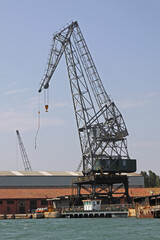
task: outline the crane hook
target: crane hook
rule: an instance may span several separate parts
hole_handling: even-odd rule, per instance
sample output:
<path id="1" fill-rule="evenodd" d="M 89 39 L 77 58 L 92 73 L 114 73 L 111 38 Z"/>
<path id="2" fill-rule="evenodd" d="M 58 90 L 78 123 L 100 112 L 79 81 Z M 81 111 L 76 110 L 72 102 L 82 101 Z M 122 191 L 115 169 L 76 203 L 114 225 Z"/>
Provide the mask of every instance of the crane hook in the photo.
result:
<path id="1" fill-rule="evenodd" d="M 49 104 L 48 106 L 49 100 L 49 89 L 44 89 L 47 91 L 44 91 L 44 96 L 45 104 L 45 108 L 46 112 L 48 112 Z"/>
<path id="2" fill-rule="evenodd" d="M 47 105 L 45 105 L 46 112 L 48 112 L 48 110 L 49 106 Z"/>

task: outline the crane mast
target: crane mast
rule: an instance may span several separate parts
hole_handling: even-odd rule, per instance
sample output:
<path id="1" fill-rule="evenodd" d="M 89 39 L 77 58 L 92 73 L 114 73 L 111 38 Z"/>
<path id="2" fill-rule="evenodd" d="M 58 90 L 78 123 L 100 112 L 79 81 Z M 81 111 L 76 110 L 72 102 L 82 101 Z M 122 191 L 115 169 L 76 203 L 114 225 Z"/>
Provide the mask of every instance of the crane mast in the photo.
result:
<path id="1" fill-rule="evenodd" d="M 118 174 L 123 172 L 127 173 L 136 171 L 136 160 L 130 159 L 127 148 L 127 142 L 126 137 L 129 135 L 123 118 L 119 110 L 106 92 L 86 43 L 77 21 L 75 21 L 53 35 L 53 39 L 48 62 L 47 67 L 39 88 L 39 92 L 49 87 L 49 83 L 62 56 L 64 53 L 66 62 L 68 74 L 74 109 L 82 153 L 83 173 L 84 176 L 94 176 L 98 173 Z"/>
<path id="2" fill-rule="evenodd" d="M 20 134 L 18 130 L 16 130 L 16 132 L 19 144 L 21 154 L 22 158 L 25 171 L 32 171 L 31 165 L 28 158 L 24 145 L 21 138 Z"/>

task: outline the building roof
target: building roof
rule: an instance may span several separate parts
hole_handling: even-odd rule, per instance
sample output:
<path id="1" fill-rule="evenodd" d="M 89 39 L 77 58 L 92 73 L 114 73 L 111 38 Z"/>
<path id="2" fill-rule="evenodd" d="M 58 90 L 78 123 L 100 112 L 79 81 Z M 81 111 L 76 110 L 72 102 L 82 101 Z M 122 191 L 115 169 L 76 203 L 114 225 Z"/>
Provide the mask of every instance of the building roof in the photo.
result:
<path id="1" fill-rule="evenodd" d="M 0 189 L 0 199 L 46 199 L 55 197 L 63 195 L 71 195 L 72 193 L 71 189 L 70 188 L 66 189 L 67 188 L 59 189 L 49 189 L 51 188 L 46 189 L 42 188 L 44 189 Z"/>
<path id="2" fill-rule="evenodd" d="M 3 199 L 48 199 L 55 198 L 61 196 L 71 195 L 72 193 L 72 189 L 68 187 L 69 188 L 37 188 L 39 189 L 33 188 L 24 188 L 16 189 L 18 188 L 4 189 L 0 189 L 0 197 L 1 201 Z M 130 196 L 135 198 L 145 196 L 160 194 L 160 188 L 130 188 L 129 191 Z M 86 194 L 85 190 L 82 190 L 82 194 Z M 120 188 L 118 192 L 122 192 Z M 115 197 L 119 197 L 117 193 Z"/>
<path id="3" fill-rule="evenodd" d="M 67 187 L 71 186 L 74 180 L 78 177 L 82 176 L 82 172 L 64 171 L 0 171 L 0 188 L 19 188 L 33 188 L 40 187 L 38 188 L 57 187 Z M 144 178 L 142 175 L 135 173 L 130 173 L 132 174 L 128 174 L 129 184 L 130 188 L 132 186 L 140 187 L 144 187 Z"/>
<path id="4" fill-rule="evenodd" d="M 134 199 L 135 202 L 139 202 L 140 200 L 140 202 L 145 200 L 147 198 L 152 199 L 150 200 L 160 199 L 160 194 L 154 194 L 156 195 L 150 194 L 152 195 L 138 197 Z"/>
<path id="5" fill-rule="evenodd" d="M 73 176 L 75 177 L 84 175 L 81 173 L 83 172 L 71 171 L 19 171 L 15 170 L 17 171 L 0 171 L 0 176 Z M 128 176 L 141 176 L 141 174 L 135 173 L 127 173 Z M 123 174 L 124 176 L 124 173 Z"/>
<path id="6" fill-rule="evenodd" d="M 156 195 L 160 194 L 160 188 L 130 188 L 129 191 L 130 196 L 135 198 L 136 197 L 142 197 L 147 196 Z"/>

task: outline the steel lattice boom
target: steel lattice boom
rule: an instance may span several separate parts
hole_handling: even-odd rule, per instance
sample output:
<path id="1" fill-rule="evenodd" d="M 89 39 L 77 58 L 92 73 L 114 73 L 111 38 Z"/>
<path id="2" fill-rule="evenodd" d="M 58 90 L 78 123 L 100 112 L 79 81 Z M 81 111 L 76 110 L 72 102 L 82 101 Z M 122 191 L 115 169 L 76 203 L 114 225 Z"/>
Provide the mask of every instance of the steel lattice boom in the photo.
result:
<path id="1" fill-rule="evenodd" d="M 128 132 L 125 123 L 121 114 L 114 103 L 109 97 L 105 90 L 95 65 L 81 31 L 77 22 L 75 21 L 65 27 L 53 36 L 53 42 L 51 47 L 49 59 L 45 73 L 39 88 L 39 92 L 49 87 L 49 83 L 60 60 L 64 53 L 65 57 L 68 73 L 72 97 L 78 131 L 82 153 L 83 170 L 83 174 L 102 172 L 110 173 L 132 172 L 136 171 L 136 160 L 131 160 L 128 153 L 126 139 Z"/>
<path id="2" fill-rule="evenodd" d="M 24 145 L 21 138 L 20 134 L 18 130 L 16 130 L 16 132 L 20 148 L 20 150 L 22 158 L 25 171 L 32 171 L 31 165 L 28 158 Z"/>

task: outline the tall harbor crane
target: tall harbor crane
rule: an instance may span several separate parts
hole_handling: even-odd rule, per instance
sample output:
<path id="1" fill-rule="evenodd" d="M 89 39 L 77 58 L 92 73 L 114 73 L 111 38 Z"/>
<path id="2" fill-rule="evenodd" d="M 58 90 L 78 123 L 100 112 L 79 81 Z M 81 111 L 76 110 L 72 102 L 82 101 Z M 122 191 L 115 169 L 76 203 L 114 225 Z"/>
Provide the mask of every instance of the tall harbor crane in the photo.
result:
<path id="1" fill-rule="evenodd" d="M 128 180 L 127 175 L 121 175 L 121 173 L 136 172 L 136 159 L 130 159 L 127 148 L 127 140 L 128 132 L 123 118 L 119 110 L 106 92 L 84 38 L 77 21 L 76 20 L 53 35 L 53 39 L 46 70 L 38 91 L 40 92 L 45 89 L 49 89 L 49 84 L 52 77 L 62 56 L 65 55 L 66 62 L 74 109 L 78 131 L 82 155 L 83 173 L 83 177 L 78 178 L 76 182 L 78 189 L 78 195 L 80 195 L 81 188 L 89 189 L 88 191 L 92 197 L 96 197 L 100 192 L 104 191 L 104 184 L 106 187 L 106 195 L 111 197 L 115 190 L 113 190 L 113 184 L 122 183 L 125 188 L 125 194 L 129 200 L 128 189 Z"/>
<path id="2" fill-rule="evenodd" d="M 16 130 L 16 132 L 19 144 L 21 154 L 22 158 L 25 171 L 32 171 L 31 165 L 28 158 L 24 145 L 21 138 L 20 134 L 18 130 Z"/>

